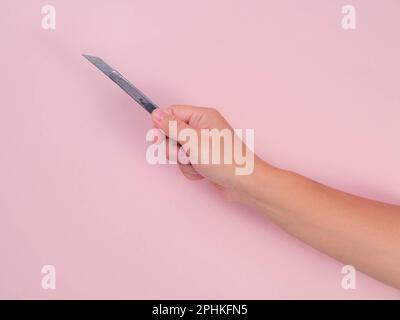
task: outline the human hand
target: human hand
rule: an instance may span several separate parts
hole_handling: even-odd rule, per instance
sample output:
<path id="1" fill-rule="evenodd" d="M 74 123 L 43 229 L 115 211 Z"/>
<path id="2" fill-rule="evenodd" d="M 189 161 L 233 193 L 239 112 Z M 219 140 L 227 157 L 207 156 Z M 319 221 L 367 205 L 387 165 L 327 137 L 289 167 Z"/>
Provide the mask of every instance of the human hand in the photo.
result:
<path id="1" fill-rule="evenodd" d="M 252 165 L 254 166 L 254 155 L 238 137 L 230 125 L 226 120 L 217 110 L 210 108 L 198 107 L 183 105 L 174 105 L 165 109 L 157 109 L 153 111 L 152 117 L 155 127 L 162 130 L 168 138 L 177 141 L 182 147 L 179 151 L 185 153 L 191 162 L 187 164 L 181 163 L 178 157 L 178 165 L 184 176 L 191 180 L 197 180 L 205 178 L 215 184 L 225 197 L 231 200 L 237 200 L 240 195 L 246 193 L 242 181 L 244 180 L 243 176 L 237 174 L 237 152 L 240 152 L 241 156 L 246 155 L 246 160 L 253 161 Z M 227 134 L 221 139 L 225 143 L 215 146 L 212 138 L 208 136 L 208 142 L 204 144 L 202 139 L 196 146 L 191 145 L 189 149 L 187 144 L 188 139 L 182 138 L 181 134 L 184 131 L 191 131 L 198 137 L 202 137 L 202 129 L 207 129 L 211 130 L 216 129 Z M 220 163 L 213 163 L 210 158 L 208 163 L 201 162 L 201 157 L 210 155 L 214 156 L 216 151 Z M 177 130 L 170 130 L 170 123 L 176 121 Z M 231 163 L 225 161 L 230 155 L 233 161 Z M 231 151 L 226 147 L 232 145 Z M 169 149 L 166 154 L 169 155 Z"/>

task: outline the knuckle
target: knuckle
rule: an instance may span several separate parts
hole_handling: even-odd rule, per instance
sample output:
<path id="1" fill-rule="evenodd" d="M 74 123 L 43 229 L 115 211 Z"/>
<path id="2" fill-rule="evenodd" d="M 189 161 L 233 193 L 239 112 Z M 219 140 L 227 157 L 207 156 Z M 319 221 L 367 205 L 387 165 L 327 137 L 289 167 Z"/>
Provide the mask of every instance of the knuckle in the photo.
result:
<path id="1" fill-rule="evenodd" d="M 173 104 L 169 106 L 168 109 L 173 110 L 176 108 L 177 108 L 181 105 L 177 104 Z"/>
<path id="2" fill-rule="evenodd" d="M 211 108 L 212 112 L 217 115 L 219 115 L 220 114 L 218 110 L 214 108 Z"/>
<path id="3" fill-rule="evenodd" d="M 205 108 L 208 113 L 213 114 L 217 114 L 218 112 L 215 108 L 209 107 L 207 107 Z"/>

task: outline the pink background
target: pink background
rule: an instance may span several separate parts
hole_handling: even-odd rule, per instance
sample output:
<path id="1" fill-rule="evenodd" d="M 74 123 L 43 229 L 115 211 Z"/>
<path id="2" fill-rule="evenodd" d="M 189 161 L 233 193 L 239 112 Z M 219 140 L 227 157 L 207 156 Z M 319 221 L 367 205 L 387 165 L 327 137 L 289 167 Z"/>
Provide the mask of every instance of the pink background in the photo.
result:
<path id="1" fill-rule="evenodd" d="M 341 27 L 341 8 L 347 1 L 320 0 L 288 1 L 238 0 L 42 1 L 2 0 L 0 7 L 1 64 L 0 147 L 0 298 L 257 298 L 338 298 L 349 299 L 380 298 L 400 299 L 400 292 L 361 274 L 357 278 L 357 291 L 341 289 L 341 264 L 290 237 L 257 212 L 222 200 L 206 182 L 191 183 L 181 176 L 175 166 L 150 166 L 145 160 L 145 135 L 151 124 L 148 114 L 80 55 L 85 53 L 99 56 L 116 68 L 161 106 L 182 103 L 217 107 L 236 128 L 254 128 L 257 152 L 273 164 L 299 172 L 326 184 L 360 195 L 400 204 L 400 110 L 400 42 L 400 1 L 350 1 L 357 9 L 357 31 L 344 31 Z M 41 6 L 53 4 L 57 11 L 57 29 L 49 32 L 41 28 Z M 55 265 L 57 272 L 57 290 L 41 289 L 41 267 L 46 264 Z"/>

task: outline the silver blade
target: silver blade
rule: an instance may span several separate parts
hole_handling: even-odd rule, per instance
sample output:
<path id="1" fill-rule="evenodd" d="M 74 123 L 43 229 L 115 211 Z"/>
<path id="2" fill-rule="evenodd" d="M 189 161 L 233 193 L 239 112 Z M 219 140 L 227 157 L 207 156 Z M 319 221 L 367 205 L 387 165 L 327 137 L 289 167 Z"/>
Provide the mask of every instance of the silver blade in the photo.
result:
<path id="1" fill-rule="evenodd" d="M 130 96 L 145 109 L 150 113 L 158 107 L 138 89 L 126 79 L 116 70 L 110 66 L 101 59 L 97 57 L 83 54 L 83 56 L 87 59 L 112 80 L 126 92 Z"/>

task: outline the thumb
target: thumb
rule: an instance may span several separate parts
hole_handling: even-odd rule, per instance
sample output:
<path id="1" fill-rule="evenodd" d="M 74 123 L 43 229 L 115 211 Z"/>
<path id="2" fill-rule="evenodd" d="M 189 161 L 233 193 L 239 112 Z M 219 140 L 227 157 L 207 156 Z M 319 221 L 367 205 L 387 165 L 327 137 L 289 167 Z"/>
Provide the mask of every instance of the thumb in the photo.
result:
<path id="1" fill-rule="evenodd" d="M 182 130 L 186 129 L 190 129 L 195 130 L 185 122 L 174 115 L 166 112 L 159 108 L 156 108 L 151 115 L 154 123 L 156 127 L 160 129 L 170 138 L 177 141 L 181 144 L 185 144 L 185 141 L 180 141 L 179 134 Z"/>

